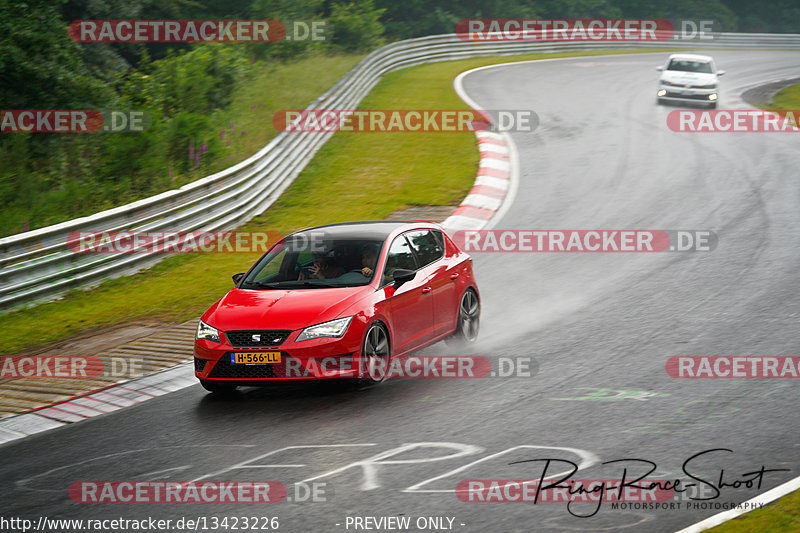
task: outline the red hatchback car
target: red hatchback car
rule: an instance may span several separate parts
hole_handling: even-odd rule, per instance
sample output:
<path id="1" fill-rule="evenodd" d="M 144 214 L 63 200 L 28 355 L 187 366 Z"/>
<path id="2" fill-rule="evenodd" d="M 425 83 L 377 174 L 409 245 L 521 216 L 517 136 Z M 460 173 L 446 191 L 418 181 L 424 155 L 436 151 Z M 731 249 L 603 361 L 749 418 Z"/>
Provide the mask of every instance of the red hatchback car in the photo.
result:
<path id="1" fill-rule="evenodd" d="M 479 292 L 473 276 L 471 258 L 457 247 L 437 223 L 375 221 L 327 225 L 296 232 L 276 243 L 247 273 L 234 275 L 235 287 L 201 316 L 194 346 L 195 375 L 206 389 L 215 392 L 230 391 L 241 385 L 258 385 L 279 380 L 344 378 L 373 383 L 382 381 L 390 359 L 446 339 L 462 345 L 474 342 L 478 334 L 480 313 Z"/>

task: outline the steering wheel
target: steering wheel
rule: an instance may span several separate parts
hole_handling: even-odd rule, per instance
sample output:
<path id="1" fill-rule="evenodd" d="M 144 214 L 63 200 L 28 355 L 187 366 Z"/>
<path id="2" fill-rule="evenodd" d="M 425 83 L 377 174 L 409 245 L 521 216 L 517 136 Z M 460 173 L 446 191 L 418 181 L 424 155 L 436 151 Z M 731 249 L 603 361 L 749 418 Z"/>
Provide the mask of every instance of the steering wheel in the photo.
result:
<path id="1" fill-rule="evenodd" d="M 358 273 L 358 274 L 363 276 L 365 279 L 370 277 L 372 276 L 364 276 L 362 272 L 362 269 L 353 269 L 348 271 L 343 274 L 344 275 L 352 273 Z"/>

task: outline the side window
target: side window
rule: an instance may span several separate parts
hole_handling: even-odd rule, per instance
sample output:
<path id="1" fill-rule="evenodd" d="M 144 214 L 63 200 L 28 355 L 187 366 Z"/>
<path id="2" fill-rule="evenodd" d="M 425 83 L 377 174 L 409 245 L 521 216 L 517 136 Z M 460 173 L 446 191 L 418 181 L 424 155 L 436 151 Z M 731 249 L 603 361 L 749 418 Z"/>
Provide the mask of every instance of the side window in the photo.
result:
<path id="1" fill-rule="evenodd" d="M 393 242 L 388 253 L 386 265 L 384 272 L 384 284 L 392 279 L 393 272 L 397 269 L 417 270 L 417 266 L 410 245 L 403 235 L 399 235 Z"/>
<path id="2" fill-rule="evenodd" d="M 420 263 L 420 267 L 426 266 L 441 258 L 444 254 L 443 243 L 443 238 L 439 232 L 435 232 L 431 230 L 417 230 L 404 233 L 412 244 L 416 253 Z"/>

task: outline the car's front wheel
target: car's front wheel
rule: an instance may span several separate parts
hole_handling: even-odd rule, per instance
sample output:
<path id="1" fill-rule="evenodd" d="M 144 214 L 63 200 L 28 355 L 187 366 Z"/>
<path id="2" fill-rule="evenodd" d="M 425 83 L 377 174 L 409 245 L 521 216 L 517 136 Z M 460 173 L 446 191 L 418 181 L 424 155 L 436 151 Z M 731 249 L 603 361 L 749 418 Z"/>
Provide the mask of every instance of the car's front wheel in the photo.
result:
<path id="1" fill-rule="evenodd" d="M 480 303 L 476 292 L 470 288 L 465 291 L 460 302 L 457 327 L 452 336 L 447 339 L 448 343 L 458 346 L 463 346 L 474 343 L 477 339 L 479 331 L 480 321 Z"/>
<path id="2" fill-rule="evenodd" d="M 205 380 L 199 380 L 203 388 L 210 392 L 220 394 L 230 394 L 236 391 L 237 386 L 232 384 L 221 382 L 217 382 Z"/>
<path id="3" fill-rule="evenodd" d="M 388 332 L 383 324 L 379 322 L 374 322 L 369 328 L 365 337 L 362 349 L 361 358 L 361 377 L 360 382 L 363 384 L 374 384 L 382 382 L 385 378 L 388 371 L 391 351 Z"/>

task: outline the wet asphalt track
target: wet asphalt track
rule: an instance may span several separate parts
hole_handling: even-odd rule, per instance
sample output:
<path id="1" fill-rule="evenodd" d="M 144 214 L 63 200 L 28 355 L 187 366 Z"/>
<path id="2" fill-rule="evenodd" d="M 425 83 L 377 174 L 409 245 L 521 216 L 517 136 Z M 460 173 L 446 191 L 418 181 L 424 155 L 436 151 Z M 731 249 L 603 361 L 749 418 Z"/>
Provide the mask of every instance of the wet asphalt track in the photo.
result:
<path id="1" fill-rule="evenodd" d="M 792 470 L 765 475 L 762 491 L 725 489 L 714 502 L 736 504 L 800 474 L 798 382 L 794 380 L 676 380 L 666 374 L 664 364 L 672 355 L 800 355 L 800 190 L 797 167 L 800 145 L 793 134 L 690 134 L 669 132 L 664 119 L 671 108 L 654 106 L 655 69 L 666 53 L 516 64 L 477 72 L 465 78 L 464 89 L 486 109 L 534 109 L 542 121 L 536 132 L 513 134 L 522 167 L 516 200 L 496 229 L 709 229 L 719 234 L 719 245 L 713 252 L 645 254 L 475 254 L 475 264 L 484 304 L 482 338 L 473 353 L 488 356 L 532 357 L 539 371 L 531 378 L 464 380 L 396 380 L 368 390 L 333 390 L 301 386 L 248 390 L 232 399 L 211 398 L 197 385 L 125 410 L 2 446 L 0 516 L 77 518 L 239 516 L 278 516 L 281 531 L 344 532 L 347 516 L 450 516 L 455 531 L 675 531 L 721 510 L 704 509 L 644 510 L 614 510 L 606 503 L 591 519 L 572 516 L 564 503 L 488 504 L 460 502 L 451 491 L 461 479 L 536 479 L 541 474 L 541 463 L 508 463 L 541 458 L 599 461 L 637 457 L 658 463 L 654 477 L 675 478 L 686 459 L 709 448 L 732 448 L 694 462 L 693 471 L 702 478 L 734 480 L 762 466 Z M 275 479 L 288 485 L 326 474 L 328 502 L 263 505 L 78 505 L 67 497 L 67 487 L 76 480 Z M 723 70 L 721 108 L 729 107 L 736 87 L 800 73 L 800 54 L 788 52 L 714 52 Z M 594 465 L 575 474 L 574 479 L 616 479 L 621 475 L 621 465 Z M 236 464 L 290 446 L 321 446 L 283 450 L 254 462 L 272 468 L 225 470 Z M 453 354 L 443 342 L 425 353 Z M 590 514 L 592 507 L 572 507 L 574 514 Z M 382 465 L 363 463 L 382 454 Z M 411 443 L 442 443 L 395 449 Z"/>

